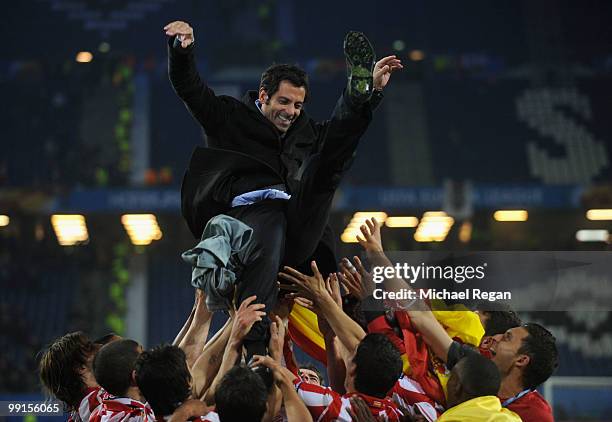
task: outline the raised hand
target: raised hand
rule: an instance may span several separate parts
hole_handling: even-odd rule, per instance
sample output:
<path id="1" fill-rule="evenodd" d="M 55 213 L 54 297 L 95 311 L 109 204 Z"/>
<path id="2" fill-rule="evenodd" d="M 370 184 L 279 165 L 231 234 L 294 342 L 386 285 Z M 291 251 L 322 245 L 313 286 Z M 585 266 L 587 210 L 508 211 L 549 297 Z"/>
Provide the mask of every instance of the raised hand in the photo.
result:
<path id="1" fill-rule="evenodd" d="M 255 322 L 261 321 L 266 314 L 267 313 L 261 310 L 265 308 L 265 304 L 259 304 L 253 303 L 257 296 L 250 296 L 242 302 L 235 314 L 230 337 L 230 341 L 235 344 L 242 343 L 242 341 L 251 329 Z"/>
<path id="2" fill-rule="evenodd" d="M 164 28 L 165 34 L 171 37 L 176 35 L 181 44 L 184 49 L 194 42 L 194 34 L 193 29 L 188 23 L 181 21 L 174 21 L 166 25 Z"/>
<path id="3" fill-rule="evenodd" d="M 312 261 L 311 265 L 314 275 L 308 276 L 290 267 L 284 267 L 284 272 L 279 273 L 280 277 L 290 282 L 295 284 L 313 299 L 314 304 L 320 309 L 321 313 L 325 318 L 346 349 L 351 353 L 355 351 L 360 341 L 365 337 L 365 333 L 361 327 L 346 314 L 329 293 L 325 282 L 317 267 L 316 263 Z"/>
<path id="4" fill-rule="evenodd" d="M 365 299 L 373 290 L 373 281 L 370 273 L 367 272 L 360 259 L 356 256 L 353 257 L 355 265 L 347 258 L 343 258 L 339 264 L 342 271 L 338 273 L 338 277 L 343 286 L 348 292 L 352 296 L 361 301 Z"/>
<path id="5" fill-rule="evenodd" d="M 381 224 L 373 217 L 370 219 L 366 220 L 364 224 L 359 228 L 363 236 L 357 235 L 356 237 L 360 245 L 364 248 L 367 253 L 382 253 L 383 249 L 380 230 Z"/>
<path id="6" fill-rule="evenodd" d="M 400 60 L 394 55 L 390 55 L 392 56 L 387 56 L 379 60 L 375 65 L 373 72 L 373 85 L 375 89 L 380 90 L 384 89 L 388 82 L 392 73 L 396 70 L 404 68 Z"/>
<path id="7" fill-rule="evenodd" d="M 277 362 L 280 363 L 282 359 L 283 353 L 283 348 L 286 330 L 285 326 L 282 320 L 279 316 L 275 315 L 271 324 L 270 325 L 270 335 L 271 335 L 268 348 L 270 356 Z"/>
<path id="8" fill-rule="evenodd" d="M 340 289 L 340 283 L 338 277 L 336 273 L 331 273 L 326 280 L 326 287 L 328 292 L 333 299 L 336 304 L 340 307 L 342 307 L 342 297 Z"/>
<path id="9" fill-rule="evenodd" d="M 312 418 L 306 406 L 295 390 L 294 383 L 296 376 L 287 369 L 268 356 L 254 355 L 250 367 L 263 366 L 267 367 L 272 371 L 275 382 L 282 394 L 284 403 L 287 420 L 292 421 L 308 421 L 312 422 Z"/>
<path id="10" fill-rule="evenodd" d="M 313 275 L 311 276 L 306 275 L 291 267 L 285 266 L 282 272 L 279 273 L 279 277 L 297 286 L 300 291 L 304 293 L 308 299 L 313 299 L 315 303 L 323 299 L 332 298 L 331 294 L 328 292 L 326 283 L 318 269 L 315 261 L 312 261 L 311 268 L 313 271 Z"/>
<path id="11" fill-rule="evenodd" d="M 292 385 L 295 375 L 291 374 L 286 374 L 283 367 L 275 360 L 268 356 L 254 355 L 252 360 L 249 365 L 252 367 L 263 366 L 269 368 L 272 372 L 275 380 L 277 384 L 286 383 L 284 384 Z"/>
<path id="12" fill-rule="evenodd" d="M 333 337 L 335 334 L 319 308 L 313 301 L 307 298 L 297 295 L 294 299 L 296 303 L 312 311 L 317 315 L 317 319 L 319 331 L 323 334 L 324 337 Z M 342 307 L 342 300 L 338 278 L 334 272 L 325 280 L 327 290 L 334 301 L 339 307 Z"/>

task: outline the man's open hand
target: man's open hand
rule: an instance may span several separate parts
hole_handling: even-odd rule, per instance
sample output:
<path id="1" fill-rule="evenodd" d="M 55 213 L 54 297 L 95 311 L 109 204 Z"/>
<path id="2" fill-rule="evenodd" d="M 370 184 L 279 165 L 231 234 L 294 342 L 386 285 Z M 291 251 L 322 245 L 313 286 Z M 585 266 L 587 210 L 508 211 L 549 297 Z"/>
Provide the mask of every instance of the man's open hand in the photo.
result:
<path id="1" fill-rule="evenodd" d="M 344 258 L 340 261 L 339 265 L 342 271 L 338 273 L 340 281 L 349 294 L 361 301 L 371 294 L 374 288 L 374 284 L 371 274 L 367 272 L 360 259 L 355 255 L 353 259 L 355 263 L 354 265 L 348 258 Z"/>
<path id="2" fill-rule="evenodd" d="M 388 82 L 392 73 L 396 70 L 402 69 L 403 65 L 401 64 L 401 60 L 394 55 L 390 56 L 387 56 L 378 61 L 375 65 L 373 72 L 373 85 L 375 89 L 380 90 L 384 89 Z"/>
<path id="3" fill-rule="evenodd" d="M 359 228 L 363 236 L 357 235 L 356 237 L 359 243 L 364 249 L 368 253 L 383 253 L 383 249 L 381 237 L 380 227 L 380 223 L 373 217 L 365 221 L 365 223 Z"/>
<path id="4" fill-rule="evenodd" d="M 278 315 L 274 315 L 273 319 L 270 325 L 270 337 L 268 350 L 270 355 L 273 359 L 279 363 L 281 362 L 283 354 L 283 349 L 286 330 L 285 326 L 282 320 Z"/>
<path id="5" fill-rule="evenodd" d="M 279 273 L 279 277 L 297 286 L 299 291 L 305 293 L 307 297 L 313 299 L 316 306 L 319 301 L 326 299 L 334 300 L 329 292 L 328 293 L 327 285 L 323 277 L 319 271 L 315 261 L 312 261 L 311 266 L 314 275 L 310 276 L 306 275 L 291 267 L 285 266 L 282 272 Z"/>
<path id="6" fill-rule="evenodd" d="M 256 296 L 250 296 L 242 302 L 234 317 L 231 333 L 231 342 L 236 343 L 242 343 L 242 341 L 251 329 L 255 322 L 261 321 L 266 314 L 262 309 L 266 308 L 264 304 L 252 304 L 252 302 L 256 300 Z"/>
<path id="7" fill-rule="evenodd" d="M 252 360 L 249 365 L 252 368 L 259 366 L 264 366 L 268 368 L 272 371 L 276 384 L 280 387 L 286 387 L 293 388 L 293 381 L 297 377 L 286 368 L 276 361 L 269 356 L 254 355 Z"/>
<path id="8" fill-rule="evenodd" d="M 188 23 L 181 21 L 175 21 L 166 25 L 164 28 L 166 35 L 171 36 L 169 37 L 176 36 L 181 43 L 181 47 L 186 48 L 194 42 L 194 34 L 193 29 Z"/>

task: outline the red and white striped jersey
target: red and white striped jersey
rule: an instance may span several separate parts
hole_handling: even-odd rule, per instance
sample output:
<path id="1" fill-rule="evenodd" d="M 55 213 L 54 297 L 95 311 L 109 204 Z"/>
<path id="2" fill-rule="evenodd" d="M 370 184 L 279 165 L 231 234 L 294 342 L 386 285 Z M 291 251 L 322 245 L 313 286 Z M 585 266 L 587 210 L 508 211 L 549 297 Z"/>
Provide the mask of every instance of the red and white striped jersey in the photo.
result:
<path id="1" fill-rule="evenodd" d="M 105 390 L 98 386 L 99 387 L 92 387 L 87 389 L 86 394 L 79 404 L 78 410 L 72 411 L 68 419 L 68 422 L 88 422 L 92 412 L 102 404 L 102 400 L 111 397 Z"/>
<path id="2" fill-rule="evenodd" d="M 95 410 L 91 415 L 89 421 L 92 422 L 155 422 L 155 417 L 153 411 L 149 405 L 129 398 L 110 396 L 102 400 L 102 405 Z"/>
<path id="3" fill-rule="evenodd" d="M 390 393 L 394 401 L 398 403 L 400 407 L 405 408 L 411 411 L 413 415 L 422 414 L 429 422 L 436 421 L 438 417 L 444 410 L 441 406 L 430 399 L 418 382 L 404 375 L 395 384 Z"/>
<path id="4" fill-rule="evenodd" d="M 399 421 L 399 417 L 402 415 L 395 404 L 389 400 L 385 399 L 381 399 L 359 393 L 350 393 L 343 395 L 338 394 L 329 388 L 306 383 L 298 379 L 294 381 L 297 393 L 301 397 L 311 414 L 315 422 L 329 422 L 333 421 L 348 422 L 353 421 L 347 409 L 351 407 L 350 398 L 356 395 L 360 397 L 365 401 L 373 415 L 379 417 L 381 421 L 388 421 L 392 422 Z"/>

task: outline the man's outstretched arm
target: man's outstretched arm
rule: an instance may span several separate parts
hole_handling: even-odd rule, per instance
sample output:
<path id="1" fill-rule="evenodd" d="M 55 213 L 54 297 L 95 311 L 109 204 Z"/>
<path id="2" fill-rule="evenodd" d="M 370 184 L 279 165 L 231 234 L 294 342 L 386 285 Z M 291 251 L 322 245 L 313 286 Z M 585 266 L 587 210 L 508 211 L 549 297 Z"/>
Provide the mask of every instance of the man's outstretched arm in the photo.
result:
<path id="1" fill-rule="evenodd" d="M 193 379 L 192 394 L 194 398 L 200 398 L 210 386 L 219 370 L 222 360 L 230 335 L 233 321 L 233 317 L 230 317 L 225 324 L 206 344 L 202 352 L 191 369 L 191 373 Z"/>
<path id="2" fill-rule="evenodd" d="M 175 340 L 175 344 L 185 352 L 187 360 L 188 367 L 191 368 L 201 354 L 207 338 L 212 317 L 212 313 L 208 311 L 205 301 L 205 296 L 203 291 L 199 289 L 195 289 L 195 304 L 188 320 L 189 324 L 186 330 L 183 328 Z"/>
<path id="3" fill-rule="evenodd" d="M 233 319 L 232 326 L 221 364 L 219 369 L 210 387 L 204 394 L 203 401 L 210 405 L 214 404 L 214 397 L 216 388 L 220 383 L 224 375 L 234 366 L 235 366 L 241 355 L 243 341 L 248 332 L 250 331 L 255 322 L 261 321 L 266 314 L 263 310 L 266 306 L 263 304 L 252 303 L 256 300 L 256 296 L 250 296 L 242 302 Z"/>
<path id="4" fill-rule="evenodd" d="M 350 353 L 354 352 L 366 334 L 362 328 L 346 314 L 338 304 L 334 300 L 328 291 L 324 280 L 315 262 L 313 260 L 311 265 L 314 275 L 308 276 L 290 267 L 284 267 L 284 272 L 279 273 L 279 276 L 285 280 L 298 286 L 301 291 L 306 293 L 307 297 L 312 298 L 314 303 L 344 346 Z"/>
<path id="5" fill-rule="evenodd" d="M 299 396 L 294 387 L 296 379 L 295 375 L 290 372 L 287 368 L 281 366 L 280 363 L 268 356 L 263 356 L 255 355 L 251 367 L 264 366 L 272 370 L 275 382 L 282 394 L 287 418 L 288 422 L 303 422 L 312 421 L 313 419 L 308 409 L 305 404 Z"/>
<path id="6" fill-rule="evenodd" d="M 196 68 L 194 53 L 194 44 L 195 40 L 193 28 L 188 23 L 181 21 L 175 21 L 168 24 L 164 27 L 165 34 L 169 36 L 168 45 L 168 71 L 170 80 L 176 93 L 184 102 L 191 113 L 199 122 L 208 134 L 212 134 L 223 125 L 233 105 L 232 101 L 224 97 L 217 97 L 214 92 L 202 80 Z"/>

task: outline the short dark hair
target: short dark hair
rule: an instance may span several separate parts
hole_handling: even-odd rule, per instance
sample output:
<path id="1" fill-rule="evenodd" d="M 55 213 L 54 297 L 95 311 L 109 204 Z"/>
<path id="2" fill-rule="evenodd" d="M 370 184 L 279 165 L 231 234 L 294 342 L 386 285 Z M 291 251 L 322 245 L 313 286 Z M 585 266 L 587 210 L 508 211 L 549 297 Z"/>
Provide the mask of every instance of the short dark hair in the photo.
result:
<path id="1" fill-rule="evenodd" d="M 356 367 L 355 381 L 355 387 L 358 392 L 383 399 L 396 382 L 402 373 L 402 362 L 400 353 L 390 340 L 384 334 L 374 333 L 370 333 L 363 338 L 358 347 L 353 361 Z"/>
<path id="2" fill-rule="evenodd" d="M 315 372 L 318 377 L 320 382 L 323 383 L 325 380 L 321 372 L 314 364 L 310 363 L 304 363 L 306 364 L 299 365 L 299 369 L 306 369 Z"/>
<path id="3" fill-rule="evenodd" d="M 491 302 L 487 301 L 487 303 L 480 302 L 476 307 L 476 309 L 488 317 L 484 325 L 485 332 L 484 336 L 491 336 L 504 333 L 509 329 L 521 326 L 522 322 L 518 315 L 507 303 L 499 302 Z"/>
<path id="4" fill-rule="evenodd" d="M 453 369 L 460 382 L 462 393 L 462 398 L 466 401 L 477 397 L 488 396 L 497 396 L 501 382 L 501 376 L 499 370 L 493 361 L 477 353 L 469 353 L 458 362 Z"/>
<path id="5" fill-rule="evenodd" d="M 170 345 L 162 345 L 141 353 L 135 363 L 136 379 L 137 385 L 156 415 L 165 416 L 171 415 L 191 394 L 190 384 L 191 376 L 186 360 L 186 355 L 179 347 Z"/>
<path id="6" fill-rule="evenodd" d="M 138 349 L 139 345 L 136 341 L 128 339 L 122 339 L 104 345 L 97 353 L 94 359 L 93 365 L 94 375 L 99 385 L 103 387 L 107 392 L 115 396 L 124 396 L 129 388 L 132 384 L 132 373 L 136 361 L 139 355 Z"/>
<path id="7" fill-rule="evenodd" d="M 268 395 L 265 385 L 260 376 L 250 369 L 243 366 L 235 366 L 225 374 L 215 391 L 215 400 L 216 410 L 222 422 L 261 421 L 266 411 Z"/>
<path id="8" fill-rule="evenodd" d="M 526 388 L 534 389 L 546 381 L 553 373 L 559 365 L 558 352 L 556 344 L 556 340 L 552 333 L 542 326 L 536 323 L 527 323 L 522 326 L 527 330 L 528 334 L 523 340 L 518 353 L 529 355 L 530 361 L 522 374 L 523 386 Z"/>
<path id="9" fill-rule="evenodd" d="M 81 376 L 81 368 L 88 364 L 88 360 L 95 351 L 95 346 L 83 332 L 73 332 L 56 339 L 43 354 L 39 363 L 40 379 L 46 390 L 52 395 L 66 404 L 70 410 L 78 409 L 80 402 L 85 395 L 87 387 Z"/>
<path id="10" fill-rule="evenodd" d="M 261 75 L 260 89 L 264 89 L 270 98 L 278 91 L 280 83 L 285 80 L 297 87 L 305 87 L 305 94 L 304 103 L 308 99 L 309 91 L 309 83 L 307 73 L 296 65 L 284 64 L 276 64 L 267 68 Z"/>

